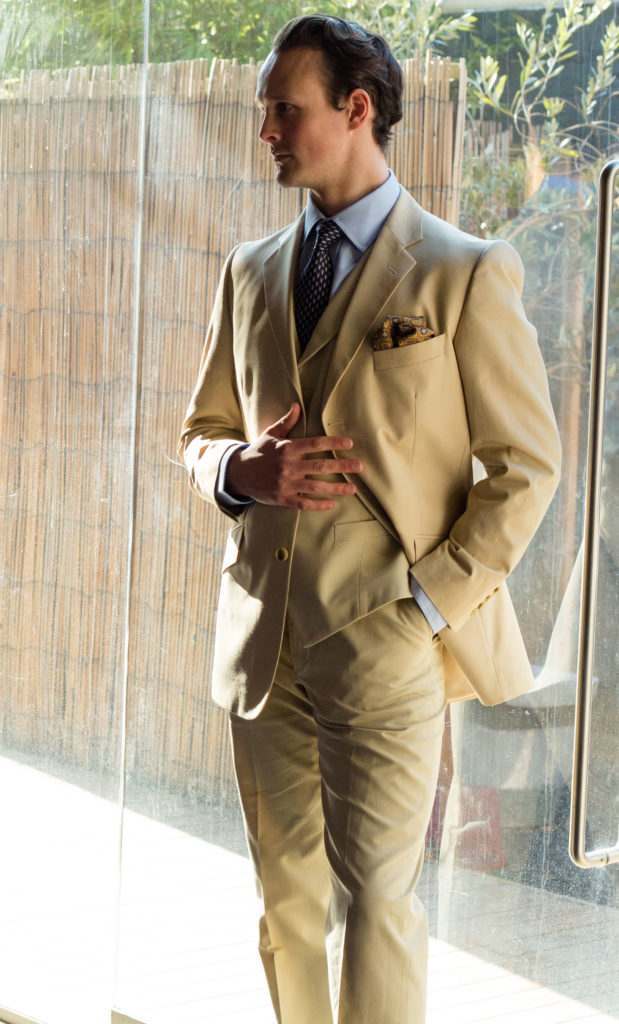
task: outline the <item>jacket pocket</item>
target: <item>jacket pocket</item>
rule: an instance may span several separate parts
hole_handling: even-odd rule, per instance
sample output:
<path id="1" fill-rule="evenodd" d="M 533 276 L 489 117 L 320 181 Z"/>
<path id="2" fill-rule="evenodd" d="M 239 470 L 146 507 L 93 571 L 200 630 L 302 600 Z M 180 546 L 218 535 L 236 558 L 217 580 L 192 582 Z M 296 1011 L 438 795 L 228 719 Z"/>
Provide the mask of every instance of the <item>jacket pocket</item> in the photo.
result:
<path id="1" fill-rule="evenodd" d="M 221 571 L 224 571 L 238 561 L 242 540 L 244 528 L 244 522 L 233 526 L 229 533 L 224 551 L 223 561 Z"/>
<path id="2" fill-rule="evenodd" d="M 354 522 L 342 522 L 334 524 L 334 537 L 333 560 L 338 559 L 337 563 L 339 571 L 349 587 L 354 583 L 359 615 L 363 615 L 389 602 L 405 596 L 410 596 L 409 569 L 408 559 L 401 545 L 376 518 Z"/>
<path id="3" fill-rule="evenodd" d="M 372 350 L 375 370 L 381 371 L 396 368 L 400 368 L 440 357 L 445 352 L 447 335 L 443 333 L 433 338 L 405 346 L 386 349 Z"/>

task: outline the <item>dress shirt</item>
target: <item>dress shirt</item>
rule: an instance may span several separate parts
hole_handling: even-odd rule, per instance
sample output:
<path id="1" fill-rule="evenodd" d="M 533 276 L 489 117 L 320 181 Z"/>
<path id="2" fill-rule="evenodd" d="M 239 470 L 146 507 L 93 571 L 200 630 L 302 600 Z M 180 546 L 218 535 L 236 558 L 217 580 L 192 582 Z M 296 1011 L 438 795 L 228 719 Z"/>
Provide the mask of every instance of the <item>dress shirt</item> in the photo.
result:
<path id="1" fill-rule="evenodd" d="M 330 298 L 377 236 L 400 193 L 401 186 L 390 168 L 388 176 L 381 185 L 328 219 L 334 221 L 342 232 L 342 237 L 330 248 L 334 270 Z M 312 252 L 315 238 L 315 225 L 325 216 L 315 203 L 310 192 L 305 212 L 303 241 L 297 268 L 297 279 L 303 272 Z M 236 498 L 225 490 L 225 476 L 228 460 L 237 448 L 247 447 L 247 443 L 239 442 L 227 449 L 220 462 L 215 490 L 215 499 L 237 514 L 248 505 L 253 504 L 253 499 Z M 435 634 L 447 624 L 444 618 L 409 570 L 411 592 Z"/>

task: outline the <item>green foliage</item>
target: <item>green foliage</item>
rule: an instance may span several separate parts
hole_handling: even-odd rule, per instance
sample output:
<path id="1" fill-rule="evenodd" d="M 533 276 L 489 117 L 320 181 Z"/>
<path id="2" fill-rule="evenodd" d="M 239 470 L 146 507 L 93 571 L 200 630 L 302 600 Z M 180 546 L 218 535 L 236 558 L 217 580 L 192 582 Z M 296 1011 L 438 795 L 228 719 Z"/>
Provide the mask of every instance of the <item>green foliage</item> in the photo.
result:
<path id="1" fill-rule="evenodd" d="M 287 0 L 264 4 L 256 0 L 178 0 L 155 0 L 148 6 L 140 0 L 35 0 L 2 0 L 2 28 L 0 32 L 0 66 L 6 76 L 25 69 L 101 64 L 127 64 L 141 61 L 145 58 L 144 37 L 147 28 L 149 61 L 156 62 L 201 58 L 236 58 L 240 61 L 262 60 L 268 52 L 273 35 L 288 19 L 314 9 L 312 3 Z M 327 1 L 323 5 L 324 13 L 333 13 L 343 5 Z M 145 12 L 148 8 L 149 24 L 145 25 Z"/>
<path id="2" fill-rule="evenodd" d="M 495 237 L 500 234 L 505 224 L 512 220 L 523 206 L 525 199 L 524 183 L 526 170 L 524 157 L 520 156 L 509 160 L 498 160 L 492 152 L 478 156 L 466 158 L 463 163 L 462 192 L 462 205 L 460 223 L 462 229 L 482 237 Z"/>
<path id="3" fill-rule="evenodd" d="M 218 57 L 246 62 L 263 60 L 268 54 L 273 36 L 287 20 L 298 15 L 316 12 L 316 5 L 306 0 L 281 0 L 265 3 L 258 0 L 152 0 L 149 9 L 149 25 L 144 25 L 146 4 L 139 0 L 25 0 L 0 0 L 2 7 L 2 27 L 0 31 L 0 66 L 7 77 L 24 69 L 101 64 L 125 64 L 143 61 L 145 27 L 148 35 L 148 59 L 152 62 Z M 320 12 L 358 21 L 370 29 L 386 36 L 398 57 L 403 58 L 415 53 L 440 52 L 447 42 L 472 29 L 477 19 L 470 12 L 452 18 L 443 14 L 439 0 L 424 0 L 377 4 L 367 0 L 322 0 Z"/>
<path id="4" fill-rule="evenodd" d="M 546 172 L 570 159 L 581 169 L 600 154 L 595 139 L 601 130 L 617 139 L 617 126 L 604 119 L 603 112 L 613 97 L 614 68 L 619 55 L 619 26 L 609 21 L 601 42 L 601 50 L 584 89 L 579 89 L 579 99 L 575 102 L 550 94 L 556 80 L 579 51 L 574 42 L 578 32 L 598 19 L 611 5 L 611 0 L 596 0 L 586 7 L 584 0 L 567 0 L 564 8 L 558 8 L 548 0 L 539 27 L 534 28 L 524 20 L 518 20 L 516 26 L 520 71 L 518 84 L 510 99 L 505 97 L 506 73 L 502 74 L 498 59 L 490 54 L 481 57 L 478 68 L 470 78 L 472 109 L 481 116 L 488 107 L 511 124 L 524 149 L 535 147 Z M 568 114 L 575 120 L 569 121 Z"/>
<path id="5" fill-rule="evenodd" d="M 471 32 L 478 20 L 470 10 L 457 17 L 445 16 L 440 0 L 417 0 L 416 4 L 407 0 L 402 0 L 398 3 L 392 2 L 371 3 L 363 2 L 345 5 L 354 17 L 370 30 L 385 36 L 398 60 L 417 55 L 424 57 L 427 52 L 440 54 L 446 43 L 455 39 L 463 33 Z"/>

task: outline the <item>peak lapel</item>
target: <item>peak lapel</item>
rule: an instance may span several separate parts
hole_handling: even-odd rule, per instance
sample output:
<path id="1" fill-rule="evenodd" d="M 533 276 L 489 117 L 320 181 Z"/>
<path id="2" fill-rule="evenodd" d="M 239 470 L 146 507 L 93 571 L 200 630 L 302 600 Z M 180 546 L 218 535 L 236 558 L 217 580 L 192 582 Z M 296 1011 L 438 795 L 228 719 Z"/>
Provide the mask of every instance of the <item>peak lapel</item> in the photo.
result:
<path id="1" fill-rule="evenodd" d="M 421 223 L 422 209 L 403 186 L 400 195 L 374 242 L 368 258 L 358 280 L 353 296 L 343 316 L 325 384 L 324 407 L 325 413 L 334 390 L 366 334 L 394 291 L 417 262 L 409 248 L 423 238 Z"/>
<path id="2" fill-rule="evenodd" d="M 303 224 L 305 212 L 303 211 L 282 235 L 278 244 L 264 261 L 263 272 L 266 304 L 276 344 L 299 400 L 303 409 L 303 399 L 295 349 L 293 325 L 290 318 L 292 306 L 289 302 L 289 296 L 294 287 L 294 274 L 303 234 Z"/>

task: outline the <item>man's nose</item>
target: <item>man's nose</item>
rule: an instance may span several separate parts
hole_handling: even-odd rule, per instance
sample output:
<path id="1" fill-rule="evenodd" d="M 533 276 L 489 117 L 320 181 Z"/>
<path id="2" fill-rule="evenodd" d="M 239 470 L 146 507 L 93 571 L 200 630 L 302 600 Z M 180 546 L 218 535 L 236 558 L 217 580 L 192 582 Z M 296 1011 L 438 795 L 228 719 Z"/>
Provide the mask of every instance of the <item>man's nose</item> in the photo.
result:
<path id="1" fill-rule="evenodd" d="M 259 139 L 267 144 L 275 143 L 280 137 L 280 133 L 275 118 L 265 114 L 259 131 Z"/>

